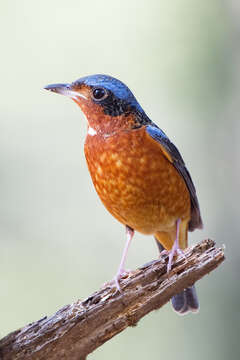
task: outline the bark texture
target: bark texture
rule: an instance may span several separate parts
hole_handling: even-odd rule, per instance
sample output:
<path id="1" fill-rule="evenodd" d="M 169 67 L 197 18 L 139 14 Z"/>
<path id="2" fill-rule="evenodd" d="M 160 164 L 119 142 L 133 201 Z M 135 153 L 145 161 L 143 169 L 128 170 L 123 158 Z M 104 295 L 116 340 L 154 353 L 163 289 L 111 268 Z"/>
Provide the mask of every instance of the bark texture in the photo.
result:
<path id="1" fill-rule="evenodd" d="M 168 257 L 164 256 L 158 260 L 153 261 L 132 272 L 120 281 L 122 292 L 117 292 L 114 284 L 109 283 L 83 301 L 78 301 L 64 307 L 53 315 L 39 320 L 9 334 L 0 341 L 0 360 L 7 360 L 32 359 L 45 360 L 69 359 L 74 360 L 86 359 L 87 355 L 129 326 L 135 326 L 140 319 L 151 311 L 158 309 L 168 302 L 170 298 L 191 285 L 217 267 L 224 259 L 224 253 L 222 248 L 216 248 L 214 241 L 208 239 L 186 250 L 185 257 L 181 256 L 174 262 L 172 269 L 168 275 L 166 269 Z"/>

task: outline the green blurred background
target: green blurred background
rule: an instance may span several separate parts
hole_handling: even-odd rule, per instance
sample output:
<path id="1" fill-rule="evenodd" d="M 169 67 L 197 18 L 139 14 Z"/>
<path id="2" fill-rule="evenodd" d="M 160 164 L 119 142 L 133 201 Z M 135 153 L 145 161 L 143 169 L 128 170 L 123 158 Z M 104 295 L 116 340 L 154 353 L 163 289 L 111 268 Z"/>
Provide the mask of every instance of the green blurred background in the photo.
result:
<path id="1" fill-rule="evenodd" d="M 70 82 L 82 76 L 97 73 L 105 73 L 119 78 L 130 87 L 151 119 L 163 129 L 179 148 L 191 173 L 197 189 L 205 229 L 190 234 L 191 243 L 207 237 L 215 239 L 218 245 L 226 244 L 226 262 L 218 269 L 197 284 L 201 307 L 199 315 L 180 317 L 174 313 L 169 305 L 145 317 L 136 328 L 128 329 L 104 345 L 91 355 L 88 359 L 157 359 L 238 359 L 240 354 L 239 345 L 240 322 L 239 255 L 240 248 L 238 218 L 240 168 L 239 163 L 239 140 L 240 42 L 240 1 L 201 0 L 97 1 L 70 0 L 66 1 L 2 0 L 0 4 L 1 47 L 0 52 L 1 95 L 0 108 L 0 237 L 1 241 L 0 262 L 0 336 L 51 313 L 79 298 L 83 299 L 113 277 L 119 263 L 125 240 L 125 230 L 104 208 L 96 195 L 88 173 L 83 153 L 86 125 L 80 109 L 68 99 L 41 90 L 45 84 L 59 82 Z M 137 234 L 130 249 L 127 266 L 133 269 L 157 257 L 157 248 L 152 238 Z"/>

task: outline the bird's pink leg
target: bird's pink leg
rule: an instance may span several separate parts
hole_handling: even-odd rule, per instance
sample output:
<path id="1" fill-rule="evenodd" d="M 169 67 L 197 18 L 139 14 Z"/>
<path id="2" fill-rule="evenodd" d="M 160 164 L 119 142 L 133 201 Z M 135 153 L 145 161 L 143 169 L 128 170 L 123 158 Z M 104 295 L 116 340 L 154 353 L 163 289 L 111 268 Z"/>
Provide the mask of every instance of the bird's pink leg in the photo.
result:
<path id="1" fill-rule="evenodd" d="M 170 252 L 168 252 L 169 258 L 167 268 L 167 272 L 169 272 L 171 270 L 173 258 L 176 255 L 183 254 L 183 251 L 180 249 L 179 244 L 179 231 L 181 219 L 178 219 L 176 223 L 176 238 L 174 242 L 173 246 Z"/>
<path id="2" fill-rule="evenodd" d="M 119 267 L 116 275 L 114 279 L 115 280 L 115 284 L 118 290 L 121 292 L 119 281 L 121 277 L 126 271 L 124 268 L 125 263 L 129 247 L 134 234 L 134 230 L 128 226 L 126 226 L 127 241 L 126 242 L 124 249 Z"/>

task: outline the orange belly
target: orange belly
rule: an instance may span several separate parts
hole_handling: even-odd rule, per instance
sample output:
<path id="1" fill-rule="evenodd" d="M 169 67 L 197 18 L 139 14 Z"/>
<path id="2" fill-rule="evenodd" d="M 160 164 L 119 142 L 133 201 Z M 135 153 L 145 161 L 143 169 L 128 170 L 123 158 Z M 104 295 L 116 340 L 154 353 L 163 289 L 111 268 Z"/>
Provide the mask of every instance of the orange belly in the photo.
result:
<path id="1" fill-rule="evenodd" d="M 160 145 L 147 134 L 144 127 L 129 131 L 121 131 L 113 135 L 106 137 L 101 135 L 87 136 L 85 144 L 85 154 L 88 166 L 94 185 L 99 196 L 105 206 L 112 215 L 123 224 L 127 225 L 140 232 L 146 234 L 152 234 L 163 231 L 172 231 L 177 219 L 189 220 L 190 216 L 190 197 L 185 182 L 172 164 L 163 153 Z"/>

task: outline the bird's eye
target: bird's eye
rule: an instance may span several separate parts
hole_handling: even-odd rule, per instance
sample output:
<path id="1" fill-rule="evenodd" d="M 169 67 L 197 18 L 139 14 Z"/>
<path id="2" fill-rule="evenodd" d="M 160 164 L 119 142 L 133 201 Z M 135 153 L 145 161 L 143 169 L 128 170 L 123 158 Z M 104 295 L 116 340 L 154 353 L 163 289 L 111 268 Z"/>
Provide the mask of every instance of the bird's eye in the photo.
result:
<path id="1" fill-rule="evenodd" d="M 102 100 L 106 98 L 108 94 L 106 90 L 103 88 L 95 88 L 92 93 L 93 95 L 93 97 L 94 99 L 100 101 L 98 100 Z"/>

